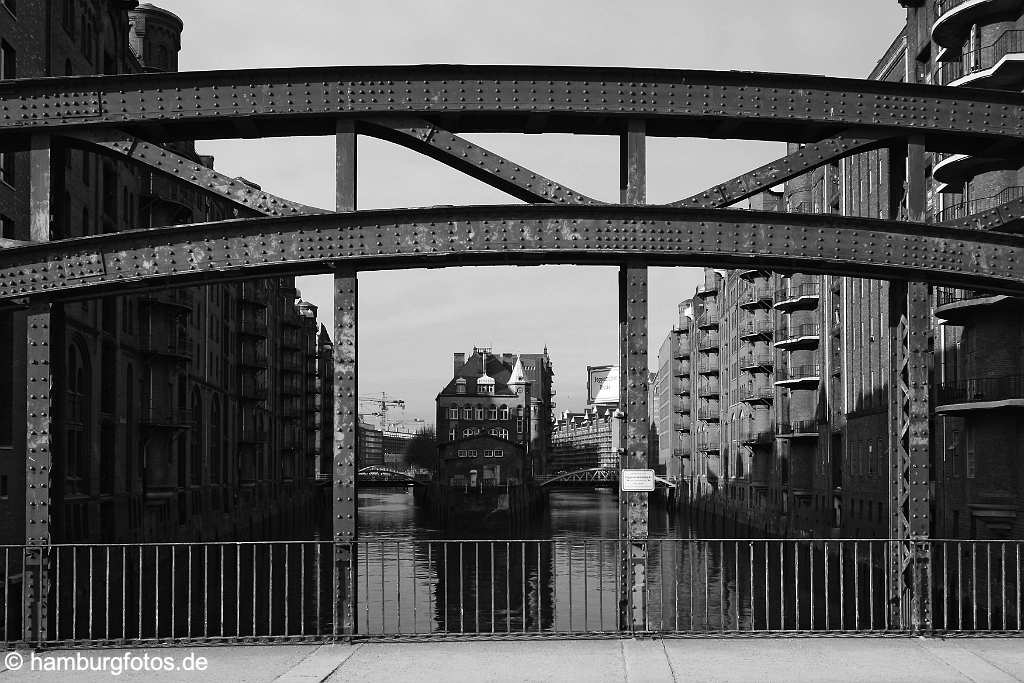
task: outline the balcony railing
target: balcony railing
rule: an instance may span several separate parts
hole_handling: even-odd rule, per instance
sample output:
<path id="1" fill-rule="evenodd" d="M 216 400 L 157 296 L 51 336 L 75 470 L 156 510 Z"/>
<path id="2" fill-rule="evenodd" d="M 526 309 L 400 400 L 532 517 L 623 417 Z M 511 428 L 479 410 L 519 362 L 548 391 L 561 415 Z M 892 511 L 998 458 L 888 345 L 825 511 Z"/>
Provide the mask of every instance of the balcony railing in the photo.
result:
<path id="1" fill-rule="evenodd" d="M 770 401 L 774 399 L 775 391 L 773 387 L 742 387 L 740 390 L 740 396 L 741 400 L 746 402 L 757 401 Z"/>
<path id="2" fill-rule="evenodd" d="M 720 338 L 719 334 L 716 330 L 715 332 L 703 332 L 698 335 L 697 344 L 698 351 L 701 351 L 718 348 L 720 344 Z"/>
<path id="3" fill-rule="evenodd" d="M 740 359 L 740 370 L 747 370 L 761 368 L 772 368 L 774 361 L 771 354 L 763 354 L 761 355 L 757 355 L 745 356 Z"/>
<path id="4" fill-rule="evenodd" d="M 968 1 L 969 0 L 935 0 L 935 13 L 936 17 L 940 16 L 950 11 L 960 5 Z"/>
<path id="5" fill-rule="evenodd" d="M 940 384 L 937 390 L 937 403 L 942 404 L 997 401 L 1013 399 L 1024 399 L 1024 375 L 1010 375 L 1004 376 L 970 379 Z"/>
<path id="6" fill-rule="evenodd" d="M 770 431 L 746 431 L 741 434 L 741 441 L 746 445 L 765 445 L 774 443 L 775 433 L 769 430 Z"/>
<path id="7" fill-rule="evenodd" d="M 936 291 L 936 306 L 939 307 L 955 303 L 994 296 L 993 294 L 976 290 L 971 290 L 947 288 L 938 288 Z"/>
<path id="8" fill-rule="evenodd" d="M 176 332 L 171 334 L 147 333 L 141 337 L 141 346 L 143 351 L 151 354 L 168 356 L 185 359 L 190 359 L 193 354 L 192 338 L 184 332 Z"/>
<path id="9" fill-rule="evenodd" d="M 787 343 L 791 343 L 802 338 L 811 337 L 820 337 L 820 325 L 816 323 L 808 323 L 810 324 L 790 325 L 784 325 L 778 329 L 776 337 L 776 345 Z"/>
<path id="10" fill-rule="evenodd" d="M 776 431 L 778 435 L 805 434 L 818 434 L 818 420 L 812 419 L 798 421 L 778 423 Z"/>
<path id="11" fill-rule="evenodd" d="M 1010 186 L 998 193 L 990 196 L 978 198 L 943 208 L 934 215 L 935 222 L 944 222 L 957 220 L 989 210 L 1014 200 L 1024 198 L 1024 186 Z"/>
<path id="12" fill-rule="evenodd" d="M 960 61 L 943 63 L 939 71 L 939 85 L 946 85 L 972 73 L 989 69 L 998 64 L 1001 59 L 1010 54 L 1016 54 L 1024 52 L 1024 30 L 1012 29 L 1003 32 L 994 42 L 988 45 L 970 49 L 969 43 L 964 45 Z"/>
<path id="13" fill-rule="evenodd" d="M 762 303 L 771 301 L 772 297 L 772 293 L 770 287 L 765 284 L 760 285 L 755 285 L 747 289 L 741 294 L 739 305 L 745 307 L 756 306 Z"/>
<path id="14" fill-rule="evenodd" d="M 745 322 L 740 325 L 739 330 L 739 334 L 740 338 L 758 337 L 758 336 L 767 338 L 772 336 L 775 328 L 773 322 L 769 319 L 754 320 Z"/>
<path id="15" fill-rule="evenodd" d="M 820 378 L 822 369 L 820 365 L 816 364 L 807 364 L 805 365 L 788 366 L 784 365 L 776 369 L 775 376 L 775 381 L 780 382 L 797 380 L 815 378 Z"/>
<path id="16" fill-rule="evenodd" d="M 720 369 L 720 364 L 718 358 L 704 358 L 697 365 L 697 370 L 699 374 L 717 374 Z"/>
<path id="17" fill-rule="evenodd" d="M 698 419 L 705 421 L 720 421 L 720 408 L 717 406 L 701 406 L 698 410 Z"/>
<path id="18" fill-rule="evenodd" d="M 697 320 L 697 326 L 700 328 L 706 328 L 715 327 L 719 325 L 720 318 L 717 310 L 709 310 L 700 315 Z"/>
<path id="19" fill-rule="evenodd" d="M 697 442 L 698 450 L 705 451 L 718 451 L 720 448 L 720 435 L 716 433 L 702 433 L 698 435 Z"/>
<path id="20" fill-rule="evenodd" d="M 791 304 L 800 299 L 812 298 L 820 296 L 820 283 L 816 282 L 806 282 L 778 289 L 775 295 L 775 308 L 785 308 L 787 304 Z"/>

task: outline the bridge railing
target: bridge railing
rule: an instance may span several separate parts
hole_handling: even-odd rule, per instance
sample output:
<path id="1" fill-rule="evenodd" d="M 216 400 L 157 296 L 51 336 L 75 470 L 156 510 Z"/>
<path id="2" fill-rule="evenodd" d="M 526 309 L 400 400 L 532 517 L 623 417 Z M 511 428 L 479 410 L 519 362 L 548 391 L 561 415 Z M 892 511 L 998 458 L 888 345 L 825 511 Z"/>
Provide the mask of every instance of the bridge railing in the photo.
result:
<path id="1" fill-rule="evenodd" d="M 891 593 L 887 578 L 898 542 L 882 539 L 648 539 L 640 544 L 647 558 L 645 622 L 638 627 L 620 628 L 620 555 L 627 540 L 593 539 L 371 540 L 340 544 L 323 541 L 76 545 L 0 547 L 4 585 L 0 624 L 6 646 L 119 646 L 150 643 L 281 642 L 359 637 L 374 638 L 489 636 L 511 638 L 646 633 L 707 635 L 762 634 L 909 634 L 902 615 L 909 597 Z M 933 540 L 922 542 L 930 553 L 931 633 L 1024 634 L 1021 599 L 1024 541 Z M 45 607 L 31 601 L 25 578 L 43 567 L 48 574 Z M 348 611 L 336 587 L 354 581 L 357 599 Z M 43 619 L 47 634 L 33 639 L 32 619 Z M 354 625 L 355 633 L 345 633 L 345 623 Z"/>

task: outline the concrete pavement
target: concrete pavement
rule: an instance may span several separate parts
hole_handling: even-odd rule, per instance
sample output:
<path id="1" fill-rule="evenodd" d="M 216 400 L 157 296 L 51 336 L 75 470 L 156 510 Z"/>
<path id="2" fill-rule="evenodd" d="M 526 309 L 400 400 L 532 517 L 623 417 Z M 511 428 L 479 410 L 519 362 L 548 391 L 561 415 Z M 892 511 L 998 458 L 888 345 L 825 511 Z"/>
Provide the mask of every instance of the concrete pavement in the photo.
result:
<path id="1" fill-rule="evenodd" d="M 0 677 L 27 681 L 194 680 L 313 683 L 351 681 L 423 682 L 544 681 L 600 683 L 606 681 L 895 681 L 1024 681 L 1024 640 L 1017 638 L 965 638 L 944 640 L 912 638 L 697 638 L 656 640 L 585 640 L 374 643 L 327 645 L 294 645 L 58 651 L 33 654 L 20 651 L 21 665 L 9 653 Z M 92 671 L 52 671 L 53 667 L 66 666 L 88 666 Z M 205 666 L 198 671 L 199 657 L 205 658 Z"/>

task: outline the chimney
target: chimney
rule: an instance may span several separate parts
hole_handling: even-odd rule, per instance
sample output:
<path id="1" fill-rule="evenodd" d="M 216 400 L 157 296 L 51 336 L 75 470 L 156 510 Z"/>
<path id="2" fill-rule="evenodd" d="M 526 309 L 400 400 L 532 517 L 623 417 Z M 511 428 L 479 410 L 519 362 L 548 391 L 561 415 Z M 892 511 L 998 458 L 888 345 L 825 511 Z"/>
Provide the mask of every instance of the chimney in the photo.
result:
<path id="1" fill-rule="evenodd" d="M 454 369 L 453 376 L 457 376 L 459 371 L 465 363 L 465 353 L 454 353 Z"/>

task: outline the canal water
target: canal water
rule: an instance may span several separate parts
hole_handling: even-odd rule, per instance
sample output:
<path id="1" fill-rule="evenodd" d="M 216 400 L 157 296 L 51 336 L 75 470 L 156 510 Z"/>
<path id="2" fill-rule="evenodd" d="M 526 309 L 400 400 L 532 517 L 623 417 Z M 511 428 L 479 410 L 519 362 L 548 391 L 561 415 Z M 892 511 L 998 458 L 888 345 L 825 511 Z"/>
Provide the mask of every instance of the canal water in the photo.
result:
<path id="1" fill-rule="evenodd" d="M 620 561 L 624 549 L 618 540 L 617 492 L 610 490 L 552 491 L 548 508 L 526 529 L 496 530 L 484 541 L 475 523 L 471 535 L 461 534 L 458 521 L 443 530 L 415 505 L 410 493 L 377 490 L 360 492 L 360 520 L 359 631 L 366 634 L 459 633 L 615 633 L 620 623 Z M 886 550 L 882 542 L 864 541 L 840 547 L 836 542 L 815 542 L 712 539 L 691 526 L 686 515 L 651 504 L 645 591 L 633 599 L 647 601 L 647 630 L 664 632 L 834 629 L 839 630 L 884 629 L 887 623 L 884 566 Z"/>

